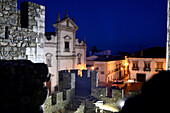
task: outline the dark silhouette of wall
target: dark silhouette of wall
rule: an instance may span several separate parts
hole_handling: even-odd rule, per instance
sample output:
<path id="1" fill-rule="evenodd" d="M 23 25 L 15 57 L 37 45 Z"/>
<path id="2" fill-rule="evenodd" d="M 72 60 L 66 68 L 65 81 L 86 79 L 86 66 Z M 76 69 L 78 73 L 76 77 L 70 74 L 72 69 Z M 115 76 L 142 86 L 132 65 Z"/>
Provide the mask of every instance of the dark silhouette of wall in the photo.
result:
<path id="1" fill-rule="evenodd" d="M 46 65 L 41 63 L 39 63 L 35 64 L 30 61 L 26 60 L 8 61 L 10 60 L 0 60 L 0 73 L 1 77 L 0 82 L 0 91 L 1 89 L 0 98 L 0 112 L 3 113 L 42 113 L 41 105 L 43 104 L 47 96 L 48 91 L 46 86 L 44 86 L 44 82 L 48 81 L 49 80 L 48 73 L 48 69 Z"/>
<path id="2" fill-rule="evenodd" d="M 170 101 L 169 94 L 170 96 L 169 92 L 170 86 L 169 82 L 170 78 L 170 71 L 162 71 L 152 77 L 148 82 L 144 83 L 143 88 L 142 86 L 141 94 L 138 95 L 134 97 L 127 99 L 124 106 L 120 112 L 118 113 L 165 113 L 169 112 L 169 103 Z"/>

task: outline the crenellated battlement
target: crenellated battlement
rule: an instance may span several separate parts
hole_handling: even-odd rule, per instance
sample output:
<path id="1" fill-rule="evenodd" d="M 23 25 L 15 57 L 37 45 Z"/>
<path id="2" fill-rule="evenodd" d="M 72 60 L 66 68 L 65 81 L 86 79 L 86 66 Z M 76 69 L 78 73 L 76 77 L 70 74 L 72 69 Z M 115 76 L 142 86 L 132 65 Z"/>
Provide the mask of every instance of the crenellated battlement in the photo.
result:
<path id="1" fill-rule="evenodd" d="M 80 43 L 78 38 L 76 38 L 76 42 L 75 45 L 78 46 L 86 46 L 86 45 L 85 41 L 80 41 Z"/>

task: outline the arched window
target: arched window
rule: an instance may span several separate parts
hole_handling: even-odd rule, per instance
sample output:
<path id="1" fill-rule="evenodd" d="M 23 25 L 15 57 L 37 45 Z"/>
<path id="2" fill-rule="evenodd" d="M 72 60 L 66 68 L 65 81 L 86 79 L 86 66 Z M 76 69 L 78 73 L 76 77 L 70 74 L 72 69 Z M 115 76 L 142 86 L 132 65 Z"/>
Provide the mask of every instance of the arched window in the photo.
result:
<path id="1" fill-rule="evenodd" d="M 48 67 L 52 67 L 51 61 L 52 63 L 52 56 L 54 56 L 50 53 L 47 53 L 46 56 L 46 63 Z"/>
<path id="2" fill-rule="evenodd" d="M 77 63 L 80 64 L 81 64 L 81 60 L 82 54 L 78 53 L 77 56 Z"/>

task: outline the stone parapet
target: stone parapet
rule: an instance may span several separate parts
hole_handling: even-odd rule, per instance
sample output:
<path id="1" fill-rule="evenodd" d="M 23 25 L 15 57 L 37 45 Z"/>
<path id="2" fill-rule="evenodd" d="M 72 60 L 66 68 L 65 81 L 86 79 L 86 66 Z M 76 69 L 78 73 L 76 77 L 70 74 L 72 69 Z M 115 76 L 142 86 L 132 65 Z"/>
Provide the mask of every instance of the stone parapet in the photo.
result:
<path id="1" fill-rule="evenodd" d="M 63 101 L 63 96 L 64 96 L 63 92 L 57 92 L 53 94 L 47 98 L 44 104 L 44 112 L 46 113 L 50 113 L 57 112 L 63 109 L 64 109 L 64 106 L 65 108 L 72 99 L 73 99 L 74 95 L 74 93 L 75 89 L 68 89 L 70 90 L 66 90 L 66 97 L 68 97 L 64 100 Z"/>

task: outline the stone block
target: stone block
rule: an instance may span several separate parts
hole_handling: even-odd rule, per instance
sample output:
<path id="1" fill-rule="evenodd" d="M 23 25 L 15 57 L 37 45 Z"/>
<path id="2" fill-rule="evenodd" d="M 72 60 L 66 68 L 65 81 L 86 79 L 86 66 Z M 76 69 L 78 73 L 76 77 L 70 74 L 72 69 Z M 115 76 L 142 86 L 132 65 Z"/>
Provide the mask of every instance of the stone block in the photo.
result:
<path id="1" fill-rule="evenodd" d="M 24 23 L 28 22 L 28 25 L 23 26 L 21 21 L 21 24 L 19 20 L 23 21 L 23 19 L 19 17 L 22 16 L 23 12 L 21 10 L 21 14 L 17 9 L 17 0 L 5 0 L 7 1 L 0 0 L 0 2 L 3 2 L 3 8 L 1 3 L 0 5 L 0 25 L 1 23 L 0 30 L 0 38 L 5 38 L 5 27 L 8 26 L 9 35 L 8 36 L 8 41 L 2 40 L 0 40 L 0 45 L 3 46 L 8 46 L 12 47 L 17 46 L 18 48 L 20 47 L 24 47 L 26 48 L 31 46 L 36 48 L 37 43 L 36 41 L 36 37 L 40 37 L 38 33 L 44 34 L 45 30 L 45 9 L 44 7 L 34 3 L 26 1 L 25 3 L 22 9 L 23 10 L 24 8 L 25 12 L 24 14 L 26 18 L 23 23 Z M 29 58 L 36 58 L 37 56 L 38 55 L 42 57 L 44 53 L 42 52 L 38 54 L 34 53 L 28 55 L 33 55 L 28 57 Z M 27 55 L 23 56 L 24 54 L 20 55 L 22 54 L 18 51 L 18 59 L 21 58 L 27 58 Z M 40 46 L 41 44 L 45 41 L 38 42 Z M 39 20 L 39 27 L 37 27 L 37 23 Z M 11 51 L 11 54 L 17 52 L 15 51 Z M 35 59 L 30 59 L 34 62 L 37 60 Z M 0 59 L 4 59 L 3 55 Z M 15 58 L 13 56 L 12 59 L 16 59 L 16 55 Z M 44 11 L 44 15 L 42 14 Z M 26 20 L 29 19 L 29 21 Z M 27 51 L 23 52 L 26 53 L 26 52 Z M 27 9 L 28 7 L 28 11 Z"/>
<path id="2" fill-rule="evenodd" d="M 63 101 L 63 92 L 57 92 L 56 95 L 57 100 L 56 98 L 57 102 L 58 103 L 59 103 Z"/>

